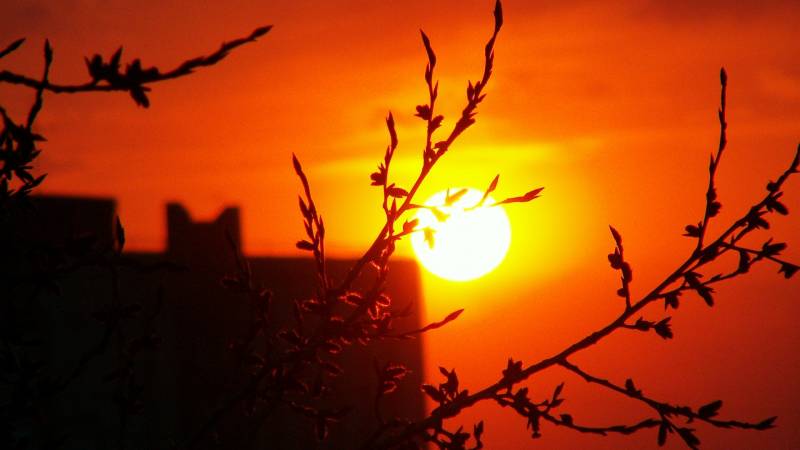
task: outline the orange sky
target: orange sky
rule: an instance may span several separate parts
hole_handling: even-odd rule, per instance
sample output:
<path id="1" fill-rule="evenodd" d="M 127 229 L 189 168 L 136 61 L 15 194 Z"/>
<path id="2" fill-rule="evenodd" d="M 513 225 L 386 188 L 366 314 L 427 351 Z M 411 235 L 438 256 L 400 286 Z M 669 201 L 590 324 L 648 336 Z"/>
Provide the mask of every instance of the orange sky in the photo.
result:
<path id="1" fill-rule="evenodd" d="M 545 196 L 532 204 L 509 209 L 514 234 L 508 260 L 484 280 L 458 285 L 424 277 L 430 317 L 465 305 L 468 311 L 457 323 L 429 338 L 430 360 L 457 367 L 463 381 L 476 387 L 498 377 L 508 355 L 528 361 L 546 356 L 609 320 L 617 312 L 616 277 L 604 259 L 613 246 L 606 226 L 611 223 L 621 230 L 637 275 L 633 290 L 645 291 L 690 250 L 690 242 L 680 236 L 684 225 L 700 219 L 708 156 L 717 144 L 718 67 L 729 69 L 729 145 L 718 180 L 725 221 L 762 195 L 764 183 L 787 165 L 800 138 L 800 10 L 795 2 L 614 2 L 559 2 L 555 5 L 507 0 L 506 23 L 497 46 L 495 73 L 475 127 L 469 130 L 435 171 L 421 197 L 453 184 L 484 187 L 496 173 L 502 174 L 497 198 L 545 185 Z M 242 205 L 246 249 L 257 254 L 296 254 L 292 244 L 302 233 L 290 156 L 295 151 L 306 168 L 328 227 L 333 254 L 350 257 L 371 240 L 382 216 L 378 190 L 369 186 L 369 176 L 388 142 L 382 120 L 390 109 L 397 119 L 400 144 L 393 169 L 398 184 L 409 183 L 419 163 L 422 124 L 413 114 L 415 105 L 424 101 L 424 54 L 417 29 L 425 28 L 439 56 L 440 104 L 448 121 L 461 109 L 467 79 L 477 80 L 491 23 L 491 1 L 321 2 L 187 2 L 70 0 L 59 2 L 28 1 L 0 3 L 0 43 L 24 36 L 30 38 L 25 49 L 3 60 L 9 68 L 38 75 L 41 39 L 49 36 L 57 52 L 52 78 L 65 83 L 86 80 L 83 56 L 98 51 L 106 55 L 125 43 L 125 55 L 166 68 L 267 23 L 276 26 L 265 38 L 238 51 L 219 65 L 184 79 L 155 86 L 150 110 L 137 109 L 126 95 L 48 96 L 38 125 L 49 140 L 41 161 L 49 175 L 43 191 L 117 197 L 131 248 L 158 249 L 164 240 L 164 201 L 182 200 L 198 218 L 212 217 L 226 204 Z M 800 378 L 800 360 L 794 351 L 800 332 L 793 319 L 800 310 L 798 277 L 786 282 L 770 266 L 720 290 L 719 305 L 711 310 L 695 304 L 677 312 L 673 320 L 677 339 L 664 343 L 655 336 L 620 333 L 579 359 L 618 382 L 631 375 L 650 392 L 691 404 L 725 398 L 724 413 L 748 419 L 779 414 L 779 428 L 764 434 L 700 430 L 708 448 L 800 447 Z M 529 444 L 522 420 L 493 406 L 477 410 L 487 418 L 488 448 L 524 448 Z M 651 432 L 626 440 L 587 438 L 547 428 L 541 448 L 609 448 L 650 446 L 656 439 Z M 796 214 L 773 225 L 774 236 L 800 247 L 800 180 L 791 180 L 784 200 Z M 575 416 L 591 421 L 594 398 L 608 399 L 604 393 L 567 376 L 567 405 Z M 1 101 L 22 111 L 31 97 L 0 86 Z M 791 246 L 786 255 L 800 261 L 800 252 Z M 625 402 L 621 411 L 643 411 Z"/>

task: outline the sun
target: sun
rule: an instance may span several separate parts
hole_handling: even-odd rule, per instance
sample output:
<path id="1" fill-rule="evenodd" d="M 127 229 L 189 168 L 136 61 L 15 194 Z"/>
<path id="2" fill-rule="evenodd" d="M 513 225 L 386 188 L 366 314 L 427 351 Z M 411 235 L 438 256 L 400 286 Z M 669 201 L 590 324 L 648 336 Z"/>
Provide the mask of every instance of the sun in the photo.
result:
<path id="1" fill-rule="evenodd" d="M 511 242 L 511 230 L 508 217 L 502 206 L 484 206 L 494 204 L 492 197 L 487 197 L 481 206 L 481 200 L 484 196 L 483 192 L 470 188 L 454 188 L 438 193 L 429 198 L 417 212 L 418 228 L 428 228 L 433 232 L 416 232 L 411 237 L 411 244 L 418 259 L 427 270 L 440 277 L 455 281 L 465 281 L 475 279 L 489 273 L 503 261 Z"/>

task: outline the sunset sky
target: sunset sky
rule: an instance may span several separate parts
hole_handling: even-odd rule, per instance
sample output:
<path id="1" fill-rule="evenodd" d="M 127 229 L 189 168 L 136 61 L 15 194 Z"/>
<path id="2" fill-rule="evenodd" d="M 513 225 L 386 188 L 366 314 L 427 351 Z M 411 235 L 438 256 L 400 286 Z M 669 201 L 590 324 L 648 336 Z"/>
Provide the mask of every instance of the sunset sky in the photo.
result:
<path id="1" fill-rule="evenodd" d="M 438 164 L 419 200 L 449 186 L 485 187 L 499 172 L 498 198 L 545 186 L 543 198 L 508 209 L 513 238 L 506 261 L 492 273 L 469 284 L 446 282 L 424 274 L 426 308 L 430 320 L 465 306 L 463 318 L 427 337 L 428 362 L 456 368 L 463 382 L 473 390 L 498 379 L 508 356 L 530 362 L 546 357 L 612 320 L 623 305 L 614 294 L 619 280 L 605 260 L 613 245 L 607 225 L 620 229 L 635 272 L 634 294 L 646 292 L 688 256 L 694 242 L 682 236 L 684 225 L 701 220 L 709 154 L 718 144 L 719 67 L 729 71 L 729 146 L 717 179 L 723 208 L 714 233 L 764 196 L 764 186 L 788 165 L 800 138 L 800 7 L 796 1 L 549 2 L 506 0 L 504 25 L 496 49 L 495 72 L 475 124 Z M 197 219 L 213 218 L 226 204 L 242 206 L 244 246 L 253 255 L 298 255 L 293 243 L 303 235 L 290 154 L 296 153 L 304 165 L 328 229 L 330 252 L 339 258 L 360 255 L 381 227 L 380 193 L 368 180 L 389 141 L 383 120 L 390 110 L 396 119 L 400 143 L 390 176 L 399 185 L 408 187 L 419 168 L 425 125 L 413 115 L 415 106 L 427 100 L 423 76 L 425 55 L 417 29 L 425 29 L 439 57 L 440 105 L 448 131 L 463 106 L 467 81 L 480 78 L 483 46 L 492 28 L 492 1 L 258 1 L 190 2 L 69 0 L 56 2 L 15 0 L 0 3 L 0 45 L 27 36 L 26 47 L 3 60 L 4 68 L 39 76 L 42 41 L 48 36 L 56 50 L 51 79 L 63 83 L 87 81 L 83 57 L 98 52 L 106 56 L 124 44 L 123 62 L 135 57 L 165 69 L 269 23 L 275 28 L 256 43 L 242 47 L 218 65 L 183 79 L 154 86 L 151 109 L 137 108 L 126 94 L 47 95 L 38 130 L 48 138 L 40 169 L 49 174 L 43 192 L 116 197 L 131 249 L 158 250 L 165 238 L 164 202 L 182 201 Z M 575 359 L 604 378 L 622 382 L 629 376 L 654 397 L 697 406 L 721 398 L 723 417 L 756 420 L 778 414 L 778 428 L 764 433 L 697 428 L 706 449 L 800 448 L 799 276 L 785 281 L 774 266 L 765 266 L 718 289 L 718 305 L 711 310 L 690 295 L 673 315 L 674 341 L 624 329 Z M 655 431 L 604 439 L 547 427 L 541 441 L 530 442 L 524 420 L 491 404 L 473 409 L 456 423 L 486 418 L 486 444 L 489 449 L 648 448 L 655 445 Z M 604 425 L 644 418 L 648 411 L 556 370 L 531 385 L 546 397 L 555 383 L 566 380 L 564 409 L 579 421 Z M 800 261 L 800 179 L 790 180 L 784 199 L 794 215 L 775 220 L 771 231 L 751 243 L 757 247 L 770 236 L 790 243 L 786 257 Z M 18 117 L 26 111 L 33 93 L 0 85 L 0 99 Z M 653 319 L 666 315 L 658 305 L 644 314 Z M 682 448 L 675 436 L 666 448 Z M 413 256 L 405 244 L 399 254 Z"/>

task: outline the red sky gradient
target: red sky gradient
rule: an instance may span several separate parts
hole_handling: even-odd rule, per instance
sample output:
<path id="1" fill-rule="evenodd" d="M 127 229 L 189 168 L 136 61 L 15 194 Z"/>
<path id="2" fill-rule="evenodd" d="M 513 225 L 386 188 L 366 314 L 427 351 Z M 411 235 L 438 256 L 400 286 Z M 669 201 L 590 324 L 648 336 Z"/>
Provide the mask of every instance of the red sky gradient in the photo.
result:
<path id="1" fill-rule="evenodd" d="M 729 71 L 729 146 L 717 179 L 723 208 L 717 224 L 728 223 L 764 194 L 764 184 L 787 166 L 800 139 L 800 7 L 794 2 L 617 2 L 610 4 L 578 1 L 553 4 L 508 0 L 504 4 L 506 21 L 497 45 L 495 71 L 477 121 L 436 168 L 421 198 L 450 185 L 484 187 L 500 172 L 499 198 L 545 185 L 543 198 L 508 210 L 512 223 L 512 245 L 507 260 L 491 275 L 467 284 L 449 283 L 424 276 L 430 319 L 464 306 L 468 311 L 455 323 L 428 336 L 429 362 L 457 368 L 463 383 L 474 389 L 498 378 L 508 355 L 529 362 L 546 357 L 611 320 L 619 311 L 617 276 L 608 266 L 605 255 L 614 248 L 607 225 L 619 228 L 635 272 L 634 294 L 646 292 L 691 251 L 693 242 L 681 236 L 684 225 L 701 220 L 709 154 L 717 146 L 720 65 Z M 425 28 L 439 57 L 440 102 L 447 130 L 463 104 L 466 81 L 480 77 L 483 45 L 491 30 L 491 1 L 188 2 L 68 0 L 0 3 L 0 43 L 28 36 L 26 47 L 3 60 L 8 69 L 39 75 L 42 39 L 49 36 L 55 48 L 54 80 L 65 83 L 86 81 L 83 57 L 99 52 L 107 56 L 124 43 L 123 60 L 140 56 L 145 64 L 169 68 L 188 57 L 211 52 L 224 40 L 246 35 L 258 25 L 275 24 L 273 31 L 216 66 L 180 80 L 154 86 L 150 110 L 138 109 L 126 95 L 47 96 L 38 130 L 48 137 L 41 168 L 49 173 L 44 192 L 116 196 L 131 249 L 160 249 L 164 238 L 164 201 L 181 200 L 198 218 L 211 217 L 229 203 L 243 207 L 245 247 L 249 253 L 291 255 L 302 230 L 295 202 L 299 187 L 289 163 L 292 151 L 303 161 L 328 228 L 330 248 L 336 256 L 354 256 L 370 242 L 382 219 L 379 190 L 369 186 L 369 174 L 381 159 L 387 140 L 383 119 L 390 109 L 396 117 L 400 142 L 393 169 L 396 183 L 407 186 L 420 164 L 423 123 L 413 115 L 415 105 L 425 101 L 424 57 L 417 28 Z M 622 383 L 628 376 L 654 397 L 697 406 L 721 397 L 724 417 L 754 420 L 778 414 L 778 428 L 764 433 L 699 429 L 706 449 L 800 448 L 800 326 L 800 277 L 786 281 L 769 265 L 718 289 L 718 305 L 712 310 L 688 295 L 673 318 L 674 341 L 623 330 L 576 358 L 589 371 Z M 606 440 L 546 427 L 542 441 L 530 443 L 522 418 L 491 405 L 477 407 L 458 422 L 485 417 L 488 449 L 650 448 L 655 445 L 655 431 Z M 580 421 L 601 424 L 644 418 L 648 411 L 556 370 L 534 384 L 543 399 L 557 381 L 566 380 L 564 410 Z M 800 178 L 789 181 L 784 200 L 794 214 L 773 223 L 772 236 L 791 244 L 786 257 L 800 261 Z M 0 99 L 19 115 L 30 102 L 31 93 L 0 86 Z M 655 305 L 646 316 L 659 319 L 665 312 Z M 676 437 L 666 448 L 681 448 Z"/>

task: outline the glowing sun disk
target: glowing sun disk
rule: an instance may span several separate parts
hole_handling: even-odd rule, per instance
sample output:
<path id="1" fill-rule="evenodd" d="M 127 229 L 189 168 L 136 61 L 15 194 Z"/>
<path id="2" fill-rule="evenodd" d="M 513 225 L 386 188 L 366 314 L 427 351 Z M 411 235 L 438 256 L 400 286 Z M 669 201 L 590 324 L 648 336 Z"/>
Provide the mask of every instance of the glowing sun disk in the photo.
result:
<path id="1" fill-rule="evenodd" d="M 427 270 L 440 277 L 455 281 L 464 281 L 477 278 L 493 270 L 502 262 L 510 245 L 511 233 L 509 220 L 502 206 L 483 206 L 477 207 L 484 193 L 475 189 L 467 188 L 463 194 L 449 206 L 445 206 L 448 195 L 448 191 L 439 192 L 425 202 L 424 208 L 420 208 L 416 216 L 419 221 L 418 228 L 430 228 L 433 232 L 433 247 L 422 232 L 414 233 L 411 237 L 411 244 L 418 259 Z M 463 189 L 454 188 L 449 190 L 449 196 L 453 196 Z M 490 205 L 495 202 L 490 196 L 485 200 L 484 205 Z"/>

